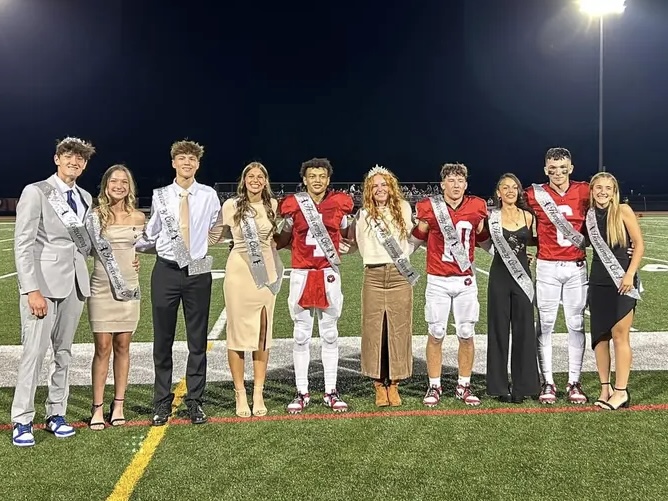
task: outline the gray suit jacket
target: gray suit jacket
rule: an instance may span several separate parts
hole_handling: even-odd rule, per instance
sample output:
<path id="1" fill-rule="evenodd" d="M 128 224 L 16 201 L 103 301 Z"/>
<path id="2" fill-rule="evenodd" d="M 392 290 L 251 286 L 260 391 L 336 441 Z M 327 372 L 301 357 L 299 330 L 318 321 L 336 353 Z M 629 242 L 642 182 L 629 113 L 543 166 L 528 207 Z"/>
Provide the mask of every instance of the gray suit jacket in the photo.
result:
<path id="1" fill-rule="evenodd" d="M 20 295 L 39 290 L 44 297 L 55 299 L 65 298 L 69 296 L 76 283 L 84 297 L 90 296 L 89 276 L 86 261 L 87 256 L 82 255 L 63 224 L 43 193 L 37 186 L 32 184 L 25 187 L 16 207 L 15 240 L 15 261 L 18 278 Z M 92 204 L 92 196 L 86 191 L 77 187 L 80 195 L 87 205 L 83 220 L 88 214 Z M 58 190 L 54 175 L 45 180 Z"/>

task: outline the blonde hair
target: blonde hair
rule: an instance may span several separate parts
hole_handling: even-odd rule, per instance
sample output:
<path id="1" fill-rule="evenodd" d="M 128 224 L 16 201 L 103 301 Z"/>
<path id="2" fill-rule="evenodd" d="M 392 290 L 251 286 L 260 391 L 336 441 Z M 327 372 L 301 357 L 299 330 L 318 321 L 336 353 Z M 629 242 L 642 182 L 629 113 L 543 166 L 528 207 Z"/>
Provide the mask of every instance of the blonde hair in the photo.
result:
<path id="1" fill-rule="evenodd" d="M 408 238 L 408 233 L 401 209 L 401 203 L 405 200 L 400 189 L 397 177 L 391 172 L 385 169 L 386 172 L 379 172 L 373 175 L 366 177 L 363 184 L 363 207 L 367 212 L 367 223 L 371 219 L 383 219 L 378 207 L 373 198 L 373 180 L 376 175 L 382 176 L 388 186 L 388 199 L 387 204 L 394 223 L 399 228 L 401 238 Z"/>
<path id="2" fill-rule="evenodd" d="M 114 223 L 115 217 L 110 207 L 110 200 L 107 191 L 109 181 L 114 172 L 121 171 L 125 173 L 128 179 L 128 193 L 123 202 L 125 211 L 129 216 L 136 210 L 136 185 L 131 171 L 124 164 L 115 164 L 108 168 L 103 175 L 100 186 L 100 191 L 97 200 L 98 205 L 96 209 L 100 220 L 101 231 L 103 231 L 110 225 Z"/>
<path id="3" fill-rule="evenodd" d="M 239 225 L 244 214 L 249 213 L 256 215 L 254 210 L 251 205 L 245 184 L 245 179 L 250 170 L 257 168 L 262 172 L 266 179 L 266 183 L 261 194 L 261 198 L 267 214 L 267 216 L 272 225 L 272 231 L 276 231 L 276 215 L 272 207 L 271 201 L 274 196 L 270 186 L 270 182 L 268 172 L 265 166 L 259 162 L 250 162 L 243 170 L 237 188 L 236 211 L 233 218 L 235 224 Z"/>
<path id="4" fill-rule="evenodd" d="M 617 179 L 611 174 L 607 172 L 600 172 L 592 177 L 589 187 L 589 203 L 590 207 L 595 207 L 595 201 L 593 192 L 593 188 L 596 182 L 600 179 L 610 179 L 613 184 L 613 193 L 608 206 L 607 221 L 607 242 L 610 247 L 620 246 L 624 246 L 628 245 L 627 232 L 623 221 L 620 204 L 620 200 L 619 185 Z"/>

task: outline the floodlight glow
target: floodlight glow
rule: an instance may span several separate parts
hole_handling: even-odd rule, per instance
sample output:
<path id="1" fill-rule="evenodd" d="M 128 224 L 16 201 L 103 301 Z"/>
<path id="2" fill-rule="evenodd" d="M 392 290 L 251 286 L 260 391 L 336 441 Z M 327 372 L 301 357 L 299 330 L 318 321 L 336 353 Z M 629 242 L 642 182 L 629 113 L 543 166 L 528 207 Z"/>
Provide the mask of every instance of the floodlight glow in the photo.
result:
<path id="1" fill-rule="evenodd" d="M 625 0 L 579 0 L 580 11 L 593 17 L 601 17 L 610 14 L 619 14 L 623 13 L 626 7 L 625 4 Z"/>

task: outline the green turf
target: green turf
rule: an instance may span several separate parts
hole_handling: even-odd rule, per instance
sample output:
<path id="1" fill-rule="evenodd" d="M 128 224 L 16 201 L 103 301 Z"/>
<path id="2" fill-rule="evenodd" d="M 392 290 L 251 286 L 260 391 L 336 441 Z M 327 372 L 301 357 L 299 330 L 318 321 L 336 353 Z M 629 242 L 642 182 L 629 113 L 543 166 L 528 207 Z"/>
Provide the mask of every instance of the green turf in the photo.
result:
<path id="1" fill-rule="evenodd" d="M 395 416 L 396 409 L 384 409 L 378 417 L 356 419 L 263 421 L 255 419 L 231 423 L 212 423 L 197 427 L 188 424 L 171 426 L 136 490 L 133 500 L 188 499 L 468 499 L 661 499 L 666 488 L 665 469 L 668 458 L 668 439 L 665 434 L 666 411 L 647 411 L 427 416 Z M 27 499 L 105 499 L 149 430 L 144 426 L 130 426 L 98 432 L 80 428 L 76 437 L 60 441 L 40 430 L 35 433 L 39 444 L 29 451 L 11 446 L 9 439 L 0 441 L 0 465 L 5 471 L 2 500 Z M 635 372 L 630 382 L 633 404 L 668 403 L 668 372 Z M 367 379 L 354 377 L 341 380 L 341 388 L 353 411 L 374 411 L 371 385 Z M 215 383 L 208 386 L 205 406 L 210 416 L 233 417 L 234 401 L 231 383 Z M 131 420 L 147 420 L 150 416 L 151 387 L 138 385 L 128 388 L 126 415 Z M 285 416 L 284 408 L 292 393 L 292 381 L 272 380 L 266 389 L 269 416 Z M 425 409 L 421 404 L 425 381 L 417 377 L 401 387 L 404 404 L 398 411 Z M 73 387 L 68 415 L 75 421 L 89 416 L 90 388 Z M 438 409 L 466 409 L 451 397 L 455 381 L 449 376 L 445 379 L 446 395 Z M 0 423 L 6 423 L 13 390 L 0 389 Z M 484 408 L 543 409 L 534 401 L 516 407 L 484 398 Z M 330 415 L 330 411 L 318 404 L 321 395 L 316 394 L 305 415 Z M 583 385 L 595 398 L 598 385 L 594 373 L 584 374 Z M 485 384 L 478 375 L 473 382 L 478 390 Z M 39 388 L 37 402 L 45 399 L 45 389 Z M 557 375 L 557 384 L 563 389 L 565 376 Z M 186 417 L 182 407 L 177 417 Z M 561 399 L 556 407 L 567 406 Z"/>

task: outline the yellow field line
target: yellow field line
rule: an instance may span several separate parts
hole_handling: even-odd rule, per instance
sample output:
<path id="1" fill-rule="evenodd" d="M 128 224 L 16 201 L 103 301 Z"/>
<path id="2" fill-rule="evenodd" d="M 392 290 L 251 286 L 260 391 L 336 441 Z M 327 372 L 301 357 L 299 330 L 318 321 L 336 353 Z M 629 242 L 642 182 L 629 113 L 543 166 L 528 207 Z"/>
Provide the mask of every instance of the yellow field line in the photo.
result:
<path id="1" fill-rule="evenodd" d="M 169 426 L 169 422 L 163 426 L 157 427 L 151 427 L 146 438 L 116 484 L 113 491 L 106 500 L 108 501 L 125 501 L 129 500 L 136 487 L 137 484 L 143 475 L 154 454 L 165 435 Z M 175 397 L 172 406 L 172 412 L 175 412 L 182 402 L 186 392 L 186 380 L 184 376 L 178 384 L 174 391 Z M 209 352 L 213 346 L 213 341 L 207 342 L 207 352 Z"/>

